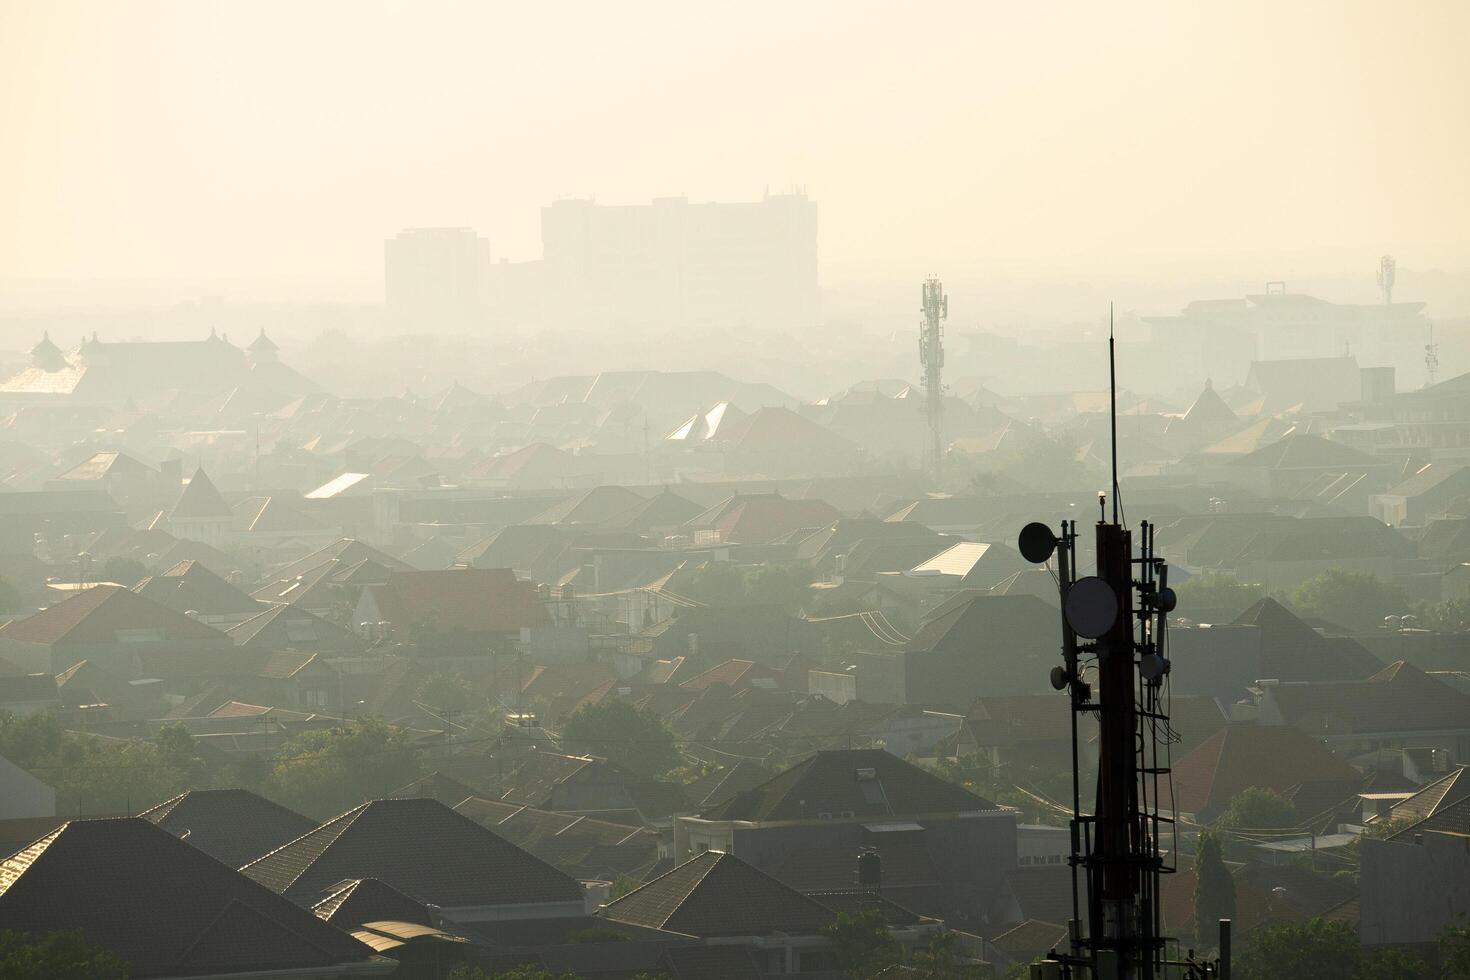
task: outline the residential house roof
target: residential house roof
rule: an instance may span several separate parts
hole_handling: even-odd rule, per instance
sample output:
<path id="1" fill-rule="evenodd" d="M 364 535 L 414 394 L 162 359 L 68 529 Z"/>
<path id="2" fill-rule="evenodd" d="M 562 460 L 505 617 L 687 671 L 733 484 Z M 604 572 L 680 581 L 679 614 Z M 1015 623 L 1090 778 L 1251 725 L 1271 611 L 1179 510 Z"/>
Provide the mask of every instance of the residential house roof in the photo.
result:
<path id="1" fill-rule="evenodd" d="M 580 883 L 434 799 L 390 799 L 367 802 L 323 824 L 319 828 L 241 868 L 243 874 L 294 900 L 315 900 L 346 879 L 375 877 L 418 901 L 447 907 L 518 905 L 583 901 Z"/>
<path id="2" fill-rule="evenodd" d="M 141 817 L 159 826 L 232 868 L 237 868 L 308 832 L 318 825 L 314 820 L 244 789 L 190 790 L 141 813 Z"/>
<path id="3" fill-rule="evenodd" d="M 222 975 L 260 971 L 317 968 L 323 970 L 368 960 L 371 951 L 342 932 L 143 818 L 72 821 L 0 862 L 0 918 L 8 929 L 42 935 L 76 928 L 89 945 L 109 951 L 125 962 L 133 978 Z"/>
<path id="4" fill-rule="evenodd" d="M 1229 465 L 1239 467 L 1259 467 L 1271 469 L 1335 468 L 1342 467 L 1360 468 L 1386 465 L 1386 461 L 1344 444 L 1332 442 L 1317 435 L 1293 433 L 1233 461 Z"/>
<path id="5" fill-rule="evenodd" d="M 1396 824 L 1415 823 L 1433 815 L 1443 808 L 1470 797 L 1470 771 L 1463 765 L 1453 771 L 1423 787 L 1412 796 L 1393 806 L 1386 819 Z"/>
<path id="6" fill-rule="evenodd" d="M 185 559 L 159 574 L 145 578 L 133 586 L 132 591 L 180 613 L 192 611 L 207 615 L 255 614 L 263 609 L 260 603 L 197 561 Z"/>
<path id="7" fill-rule="evenodd" d="M 753 936 L 777 934 L 816 934 L 835 920 L 834 912 L 728 853 L 707 851 L 601 908 L 597 915 L 611 921 L 694 937 Z"/>
<path id="8" fill-rule="evenodd" d="M 1175 797 L 1180 812 L 1206 814 L 1225 808 L 1235 796 L 1249 787 L 1260 787 L 1283 795 L 1304 784 L 1340 784 L 1343 788 L 1341 799 L 1356 793 L 1363 777 L 1316 739 L 1291 726 L 1261 726 L 1253 723 L 1230 723 L 1175 763 L 1173 774 Z"/>
<path id="9" fill-rule="evenodd" d="M 1423 731 L 1470 731 L 1470 697 L 1401 659 L 1364 680 L 1285 683 L 1270 686 L 1266 693 L 1275 703 L 1285 723 L 1307 732 L 1337 735 Z"/>
<path id="10" fill-rule="evenodd" d="M 339 649 L 358 645 L 358 639 L 353 633 L 301 607 L 284 604 L 278 604 L 266 608 L 261 612 L 230 627 L 225 632 L 237 646 L 279 649 Z"/>
<path id="11" fill-rule="evenodd" d="M 996 805 L 881 749 L 822 750 L 750 790 L 741 793 L 703 813 L 704 818 L 716 820 L 766 821 L 816 819 L 822 814 L 886 817 L 904 815 L 995 810 Z"/>
<path id="12" fill-rule="evenodd" d="M 767 544 L 796 529 L 825 527 L 837 519 L 838 511 L 831 504 L 818 499 L 789 499 L 774 493 L 742 494 L 730 497 L 693 518 L 685 525 L 690 529 L 705 529 L 718 532 L 721 542 L 748 544 Z"/>
<path id="13" fill-rule="evenodd" d="M 386 921 L 414 923 L 425 926 L 433 926 L 432 916 L 424 904 L 414 900 L 376 878 L 362 878 L 350 881 L 314 905 L 311 910 L 318 918 L 344 930 L 354 930 L 367 923 Z"/>
<path id="14" fill-rule="evenodd" d="M 218 631 L 118 585 L 100 585 L 79 592 L 64 601 L 32 615 L 0 626 L 0 639 L 25 643 L 52 645 L 64 643 L 116 644 L 121 634 L 145 635 L 152 642 L 193 642 L 208 645 L 230 642 Z"/>
<path id="15" fill-rule="evenodd" d="M 370 587 L 385 620 L 403 627 L 424 623 L 439 631 L 462 629 L 469 632 L 513 632 L 525 627 L 550 626 L 550 618 L 532 583 L 518 580 L 511 569 L 485 569 L 478 568 L 428 571 L 394 571 L 385 585 Z"/>
<path id="16" fill-rule="evenodd" d="M 169 512 L 169 520 L 215 520 L 226 521 L 233 518 L 233 512 L 202 468 L 197 469 L 177 501 Z"/>

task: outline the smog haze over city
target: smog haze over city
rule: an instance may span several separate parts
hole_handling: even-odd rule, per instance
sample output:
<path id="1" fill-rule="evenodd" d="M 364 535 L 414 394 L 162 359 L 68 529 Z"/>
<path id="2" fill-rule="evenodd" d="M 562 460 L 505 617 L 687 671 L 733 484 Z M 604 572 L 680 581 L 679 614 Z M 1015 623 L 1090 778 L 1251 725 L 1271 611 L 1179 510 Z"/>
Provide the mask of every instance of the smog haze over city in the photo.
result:
<path id="1" fill-rule="evenodd" d="M 410 980 L 956 980 L 1424 980 L 1470 977 L 1470 170 L 1470 3 L 967 2 L 0 0 L 0 649 L 0 973 L 6 980 L 392 976 Z"/>

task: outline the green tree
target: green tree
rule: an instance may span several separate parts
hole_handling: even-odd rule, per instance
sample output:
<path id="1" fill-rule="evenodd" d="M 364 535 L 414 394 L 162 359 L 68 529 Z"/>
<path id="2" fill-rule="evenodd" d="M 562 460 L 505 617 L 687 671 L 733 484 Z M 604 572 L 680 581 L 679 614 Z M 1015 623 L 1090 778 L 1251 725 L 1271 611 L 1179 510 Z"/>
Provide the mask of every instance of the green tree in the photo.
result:
<path id="1" fill-rule="evenodd" d="M 1243 980 L 1349 980 L 1354 977 L 1360 964 L 1359 940 L 1355 929 L 1344 923 L 1312 920 L 1266 926 L 1252 932 L 1249 944 L 1237 959 L 1237 975 Z"/>
<path id="2" fill-rule="evenodd" d="M 682 762 L 672 733 L 661 717 L 624 701 L 613 699 L 596 704 L 585 704 L 567 719 L 563 733 L 564 743 L 571 749 L 604 757 L 628 768 L 651 776 L 663 776 Z"/>
<path id="3" fill-rule="evenodd" d="M 810 605 L 811 589 L 814 573 L 810 566 L 764 565 L 745 574 L 742 581 L 744 600 L 750 603 L 779 606 L 791 613 Z"/>
<path id="4" fill-rule="evenodd" d="M 1189 580 L 1176 589 L 1180 613 L 1196 620 L 1201 615 L 1217 616 L 1222 619 L 1233 619 L 1265 595 L 1265 590 L 1260 584 L 1244 583 L 1228 575 L 1207 574 Z"/>
<path id="5" fill-rule="evenodd" d="M 1401 949 L 1390 947 L 1361 950 L 1359 963 L 1352 980 L 1424 980 L 1428 975 L 1428 966 L 1423 960 Z"/>
<path id="6" fill-rule="evenodd" d="M 422 752 L 408 742 L 401 731 L 376 718 L 354 721 L 343 727 L 308 731 L 288 741 L 276 758 L 271 777 L 272 793 L 283 802 L 313 816 L 328 817 L 341 813 L 367 800 L 377 798 L 417 778 L 425 770 Z"/>
<path id="7" fill-rule="evenodd" d="M 518 967 L 495 973 L 486 973 L 482 968 L 471 966 L 462 966 L 450 971 L 446 980 L 581 980 L 576 975 L 569 972 L 558 974 L 528 966 Z"/>
<path id="8" fill-rule="evenodd" d="M 418 691 L 418 697 L 420 701 L 436 711 L 463 711 L 476 701 L 474 688 L 468 681 L 460 677 L 442 673 L 434 673 L 425 678 Z"/>
<path id="9" fill-rule="evenodd" d="M 1444 980 L 1470 980 L 1470 926 L 1461 926 L 1448 928 L 1439 941 L 1441 976 Z"/>
<path id="10" fill-rule="evenodd" d="M 1291 803 L 1272 790 L 1258 787 L 1248 787 L 1232 799 L 1228 808 L 1217 822 L 1220 827 L 1232 829 L 1286 829 L 1295 826 L 1297 816 Z"/>
<path id="11" fill-rule="evenodd" d="M 135 559 L 122 556 L 114 556 L 106 559 L 101 568 L 100 580 L 131 587 L 149 575 L 149 570 L 143 563 Z"/>
<path id="12" fill-rule="evenodd" d="M 1403 614 L 1409 611 L 1409 603 L 1402 589 L 1371 574 L 1341 569 L 1330 569 L 1321 575 L 1302 583 L 1294 592 L 1291 602 L 1298 611 L 1351 629 L 1370 630 L 1380 628 L 1386 616 Z"/>
<path id="13" fill-rule="evenodd" d="M 208 776 L 208 763 L 200 754 L 194 737 L 182 723 L 176 722 L 161 727 L 154 741 L 158 746 L 161 761 L 179 774 L 181 780 L 187 788 L 201 788 L 206 785 Z"/>
<path id="14" fill-rule="evenodd" d="M 710 562 L 703 564 L 691 575 L 685 588 L 686 597 L 708 605 L 723 606 L 738 604 L 744 601 L 744 575 L 733 562 Z"/>
<path id="15" fill-rule="evenodd" d="M 54 932 L 38 938 L 10 930 L 0 931 L 0 980 L 123 980 L 127 975 L 124 965 L 110 953 L 88 947 L 80 931 Z"/>
<path id="16" fill-rule="evenodd" d="M 1423 628 L 1446 633 L 1462 632 L 1470 628 L 1470 599 L 1455 599 L 1438 603 L 1420 602 L 1413 604 L 1413 612 L 1418 620 L 1418 625 Z"/>
<path id="17" fill-rule="evenodd" d="M 903 960 L 903 947 L 888 928 L 882 912 L 876 909 L 870 909 L 855 914 L 839 913 L 834 922 L 822 931 L 831 940 L 834 965 L 848 976 L 854 978 L 869 977 Z"/>
<path id="18" fill-rule="evenodd" d="M 1195 861 L 1196 880 L 1194 894 L 1194 934 L 1202 947 L 1212 947 L 1217 936 L 1218 921 L 1223 918 L 1234 918 L 1236 910 L 1235 882 L 1224 863 L 1219 838 L 1214 834 L 1207 831 L 1201 833 L 1197 845 Z"/>

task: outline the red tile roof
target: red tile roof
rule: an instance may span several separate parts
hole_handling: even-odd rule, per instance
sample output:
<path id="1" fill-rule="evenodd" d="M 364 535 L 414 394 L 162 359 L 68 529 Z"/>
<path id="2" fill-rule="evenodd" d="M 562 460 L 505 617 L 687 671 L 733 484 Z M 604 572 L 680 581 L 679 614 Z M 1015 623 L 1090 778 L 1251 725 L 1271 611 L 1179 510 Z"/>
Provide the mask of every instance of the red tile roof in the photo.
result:
<path id="1" fill-rule="evenodd" d="M 1257 787 L 1283 794 L 1302 784 L 1335 782 L 1350 783 L 1361 781 L 1360 774 L 1316 739 L 1293 727 L 1231 723 L 1205 740 L 1174 765 L 1173 779 L 1178 809 L 1184 813 L 1211 814 L 1229 805 L 1232 798 L 1248 787 Z"/>
<path id="2" fill-rule="evenodd" d="M 426 622 L 439 631 L 462 629 L 469 632 L 513 632 L 525 627 L 550 626 L 549 615 L 538 597 L 534 584 L 517 580 L 511 569 L 451 569 L 436 571 L 394 571 L 384 586 L 372 588 L 385 620 L 403 628 Z"/>
<path id="3" fill-rule="evenodd" d="M 212 646 L 231 643 L 222 633 L 120 586 L 104 585 L 82 591 L 64 601 L 23 619 L 0 626 L 0 639 L 17 642 L 52 645 L 63 642 L 76 643 L 113 644 L 118 642 L 118 631 L 157 631 L 159 638 L 156 642 L 195 643 Z"/>

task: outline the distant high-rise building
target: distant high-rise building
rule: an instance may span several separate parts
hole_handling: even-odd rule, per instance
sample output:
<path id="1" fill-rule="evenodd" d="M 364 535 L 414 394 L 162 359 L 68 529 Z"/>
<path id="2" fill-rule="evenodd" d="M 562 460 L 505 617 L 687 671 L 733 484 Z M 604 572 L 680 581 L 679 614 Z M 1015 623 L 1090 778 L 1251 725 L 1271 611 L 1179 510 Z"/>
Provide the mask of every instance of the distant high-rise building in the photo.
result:
<path id="1" fill-rule="evenodd" d="M 424 330 L 473 328 L 484 324 L 487 315 L 490 254 L 488 242 L 470 227 L 407 229 L 385 242 L 385 276 L 386 298 L 389 314 L 397 326 Z"/>
<path id="2" fill-rule="evenodd" d="M 588 200 L 563 200 L 543 209 L 544 315 L 552 321 L 578 325 L 803 327 L 816 323 L 819 313 L 815 204 L 802 193 L 765 196 L 760 202 L 691 204 L 686 198 L 659 198 L 647 205 L 611 206 Z"/>

